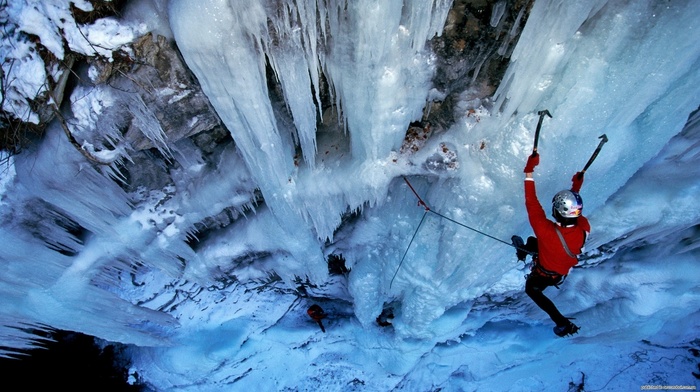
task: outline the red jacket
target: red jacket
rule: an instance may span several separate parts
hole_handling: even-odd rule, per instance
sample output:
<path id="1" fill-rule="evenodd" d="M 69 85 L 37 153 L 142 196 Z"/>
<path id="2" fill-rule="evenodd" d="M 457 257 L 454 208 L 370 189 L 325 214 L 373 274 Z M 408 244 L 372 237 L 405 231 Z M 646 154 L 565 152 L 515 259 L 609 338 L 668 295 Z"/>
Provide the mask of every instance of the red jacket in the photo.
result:
<path id="1" fill-rule="evenodd" d="M 586 238 L 590 231 L 590 224 L 584 216 L 579 216 L 575 226 L 563 227 L 548 219 L 546 214 L 537 198 L 534 180 L 525 179 L 525 202 L 529 221 L 538 240 L 538 252 L 539 264 L 545 269 L 563 275 L 567 275 L 571 267 L 575 266 L 578 260 L 569 256 L 563 246 L 556 232 L 557 227 L 565 240 L 570 251 L 575 255 L 580 254 Z"/>

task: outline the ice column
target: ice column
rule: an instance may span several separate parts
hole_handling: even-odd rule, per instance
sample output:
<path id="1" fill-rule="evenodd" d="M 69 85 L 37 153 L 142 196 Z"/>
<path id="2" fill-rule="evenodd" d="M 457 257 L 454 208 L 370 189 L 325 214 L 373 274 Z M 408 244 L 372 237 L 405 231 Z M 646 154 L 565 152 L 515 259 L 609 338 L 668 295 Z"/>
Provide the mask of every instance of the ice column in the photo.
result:
<path id="1" fill-rule="evenodd" d="M 354 1 L 345 5 L 341 1 L 334 10 L 329 6 L 328 19 L 333 45 L 328 48 L 324 64 L 327 75 L 337 94 L 337 102 L 343 113 L 351 139 L 353 158 L 360 161 L 374 160 L 384 157 L 392 150 L 399 147 L 409 122 L 420 119 L 430 85 L 430 79 L 433 72 L 431 55 L 424 51 L 426 41 L 441 30 L 451 2 L 426 2 L 393 0 L 379 3 L 372 1 Z"/>
<path id="2" fill-rule="evenodd" d="M 322 110 L 320 94 L 322 74 L 326 78 L 334 104 L 350 137 L 352 158 L 344 163 L 356 167 L 382 159 L 399 146 L 410 122 L 421 118 L 433 72 L 432 57 L 425 49 L 425 41 L 441 31 L 452 1 L 393 0 L 380 2 L 364 0 L 342 1 L 265 0 L 242 2 L 215 0 L 200 2 L 173 0 L 170 5 L 170 21 L 175 38 L 188 64 L 197 76 L 204 90 L 229 130 L 268 203 L 282 224 L 294 229 L 329 220 L 322 217 L 311 217 L 298 206 L 308 205 L 303 190 L 295 187 L 294 182 L 300 172 L 314 170 L 316 150 L 316 122 Z M 286 105 L 293 118 L 293 127 L 278 118 L 269 97 L 266 67 L 269 63 L 281 85 Z M 306 166 L 297 168 L 293 158 L 296 142 L 301 149 Z M 372 184 L 360 184 L 350 190 L 369 189 L 366 200 L 376 193 Z M 332 214 L 339 215 L 356 206 L 338 204 Z M 336 187 L 341 193 L 327 196 L 337 199 L 349 199 L 342 187 Z M 309 227 L 321 238 L 329 230 Z"/>
<path id="3" fill-rule="evenodd" d="M 311 266 L 306 273 L 314 279 L 323 279 L 327 272 L 318 241 L 311 230 L 304 230 L 307 225 L 291 207 L 296 203 L 290 189 L 292 182 L 294 144 L 289 130 L 281 130 L 268 95 L 266 72 L 266 54 L 264 50 L 272 40 L 268 33 L 268 11 L 276 8 L 266 8 L 267 3 L 254 1 L 237 3 L 234 8 L 228 1 L 216 0 L 203 2 L 175 1 L 170 3 L 170 21 L 175 38 L 188 65 L 198 77 L 203 89 L 233 137 L 237 148 L 264 195 L 266 203 L 274 213 L 279 225 L 296 234 L 297 246 L 292 252 L 295 259 L 304 261 Z M 300 58 L 294 58 L 291 65 Z M 290 83 L 295 87 L 299 83 Z"/>

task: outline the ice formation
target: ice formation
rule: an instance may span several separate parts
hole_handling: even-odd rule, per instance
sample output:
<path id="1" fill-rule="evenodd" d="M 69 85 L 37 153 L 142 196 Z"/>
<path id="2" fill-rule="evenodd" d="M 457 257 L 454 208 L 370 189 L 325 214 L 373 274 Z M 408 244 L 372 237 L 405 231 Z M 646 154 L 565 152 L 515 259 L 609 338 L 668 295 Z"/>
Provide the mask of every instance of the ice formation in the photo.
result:
<path id="1" fill-rule="evenodd" d="M 176 183 L 154 192 L 126 194 L 109 175 L 95 170 L 62 137 L 59 124 L 52 124 L 41 144 L 17 156 L 3 180 L 0 296 L 7 306 L 0 316 L 1 346 L 18 349 L 29 345 L 23 326 L 48 326 L 84 332 L 110 341 L 133 344 L 135 367 L 162 390 L 212 375 L 211 384 L 243 377 L 274 389 L 286 376 L 278 371 L 271 382 L 262 372 L 275 368 L 263 351 L 305 347 L 311 338 L 288 312 L 305 300 L 293 292 L 298 280 L 307 281 L 320 299 L 330 291 L 339 302 L 329 305 L 341 318 L 332 337 L 339 350 L 308 349 L 331 372 L 329 363 L 356 377 L 386 376 L 372 388 L 475 385 L 492 387 L 497 370 L 515 378 L 505 362 L 472 348 L 469 338 L 480 332 L 491 349 L 503 350 L 521 370 L 557 344 L 541 343 L 520 351 L 518 321 L 542 316 L 519 308 L 525 315 L 514 316 L 506 304 L 521 290 L 523 270 L 514 262 L 511 248 L 422 209 L 404 177 L 433 211 L 502 239 L 529 231 L 523 208 L 521 170 L 531 149 L 537 110 L 546 108 L 555 116 L 544 125 L 539 148 L 543 160 L 535 175 L 541 200 L 569 185 L 569 176 L 581 169 L 604 132 L 611 140 L 587 174 L 582 194 L 593 229 L 586 261 L 557 300 L 588 321 L 591 334 L 611 342 L 620 332 L 598 320 L 614 316 L 625 329 L 643 324 L 623 345 L 630 350 L 657 332 L 664 339 L 690 340 L 688 334 L 672 331 L 666 322 L 697 326 L 697 282 L 688 277 L 697 267 L 697 162 L 697 110 L 700 98 L 699 6 L 691 0 L 677 2 L 592 0 L 583 1 L 537 0 L 533 6 L 505 77 L 495 95 L 411 153 L 400 153 L 407 127 L 421 118 L 430 100 L 444 95 L 431 86 L 436 58 L 425 42 L 440 34 L 452 2 L 447 0 L 327 1 L 300 0 L 206 1 L 170 0 L 167 17 L 172 36 L 236 144 L 222 153 L 216 168 L 204 165 L 194 148 L 184 143 L 171 146 L 157 129 L 147 135 L 182 165 L 172 175 Z M 190 247 L 195 224 L 225 208 L 245 218 Z M 639 269 L 624 269 L 634 258 L 627 250 L 614 259 L 614 250 L 641 241 L 665 241 L 671 238 L 676 245 L 658 252 L 645 247 Z M 274 272 L 282 280 L 277 297 L 252 297 L 253 284 Z M 345 281 L 328 275 L 328 255 L 342 254 L 350 271 Z M 374 320 L 387 304 L 394 306 L 393 336 L 376 330 Z M 233 261 L 249 261 L 253 254 L 258 260 L 228 276 Z M 311 371 L 294 379 L 311 388 L 316 375 Z M 495 6 L 490 25 L 499 24 L 505 1 Z M 661 268 L 655 257 L 673 257 L 674 268 Z M 468 372 L 453 356 L 458 355 L 474 359 Z M 544 339 L 532 326 L 522 328 L 529 339 Z M 265 363 L 256 370 L 244 370 L 252 357 Z M 251 203 L 257 188 L 265 199 L 262 207 Z M 606 345 L 588 341 L 569 351 Z M 203 358 L 192 371 L 184 358 Z M 304 356 L 289 350 L 299 370 Z M 281 91 L 270 91 L 270 78 L 278 80 Z M 488 307 L 484 298 L 496 298 L 501 307 Z M 527 378 L 526 386 L 541 388 L 540 380 Z M 45 6 L 44 17 L 65 9 Z M 74 104 L 75 118 L 90 119 Z M 379 366 L 371 371 L 360 364 L 368 361 Z M 669 311 L 662 304 L 681 298 Z M 436 372 L 411 372 L 421 365 Z M 164 28 L 165 16 L 150 28 Z M 605 360 L 588 358 L 591 368 Z M 53 210 L 54 216 L 39 217 L 43 210 Z M 140 271 L 128 280 L 124 271 Z M 615 268 L 625 270 L 609 280 Z"/>

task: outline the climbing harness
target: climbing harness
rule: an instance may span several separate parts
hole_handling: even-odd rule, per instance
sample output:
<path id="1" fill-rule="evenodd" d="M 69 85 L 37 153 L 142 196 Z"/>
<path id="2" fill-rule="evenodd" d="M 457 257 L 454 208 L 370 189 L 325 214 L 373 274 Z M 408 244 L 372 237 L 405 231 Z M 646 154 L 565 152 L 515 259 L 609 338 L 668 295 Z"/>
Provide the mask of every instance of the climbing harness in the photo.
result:
<path id="1" fill-rule="evenodd" d="M 535 260 L 533 260 L 533 264 L 531 268 L 531 274 L 533 273 L 539 276 L 553 280 L 552 281 L 551 285 L 560 290 L 560 285 L 564 283 L 568 275 L 562 275 L 553 271 L 550 271 L 544 268 Z M 524 276 L 526 280 L 530 277 L 530 273 Z"/>

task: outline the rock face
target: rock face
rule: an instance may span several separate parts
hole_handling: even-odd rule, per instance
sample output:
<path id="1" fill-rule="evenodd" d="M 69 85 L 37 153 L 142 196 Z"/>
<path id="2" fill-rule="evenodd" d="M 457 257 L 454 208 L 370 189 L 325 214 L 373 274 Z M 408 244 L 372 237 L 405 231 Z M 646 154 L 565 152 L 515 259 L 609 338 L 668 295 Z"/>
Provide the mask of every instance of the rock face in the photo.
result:
<path id="1" fill-rule="evenodd" d="M 173 42 L 161 36 L 154 36 L 149 33 L 133 43 L 130 57 L 125 55 L 112 62 L 92 61 L 93 82 L 97 84 L 107 84 L 116 91 L 127 92 L 121 95 L 130 110 L 126 115 L 130 117 L 123 126 L 123 139 L 130 149 L 130 161 L 124 164 L 122 170 L 127 180 L 125 184 L 126 190 L 132 191 L 141 186 L 151 189 L 159 189 L 172 182 L 167 174 L 169 167 L 178 164 L 170 156 L 180 143 L 194 144 L 202 155 L 206 156 L 222 145 L 233 141 L 201 89 L 197 80 L 188 69 Z M 159 133 L 158 137 L 153 137 L 154 132 Z M 144 118 L 152 119 L 145 123 Z"/>
<path id="2" fill-rule="evenodd" d="M 193 75 L 189 71 L 173 45 L 162 36 L 154 37 L 150 33 L 134 43 L 134 66 L 128 76 L 120 76 L 142 86 L 137 91 L 146 106 L 151 108 L 162 128 L 166 133 L 169 142 L 173 143 L 183 138 L 189 137 L 205 131 L 210 131 L 221 125 L 220 121 Z M 143 136 L 138 130 L 130 129 L 126 136 L 134 149 L 140 150 L 155 147 L 151 141 Z M 124 85 L 129 83 L 123 80 Z"/>
<path id="3" fill-rule="evenodd" d="M 447 128 L 454 122 L 455 104 L 458 100 L 474 99 L 476 106 L 492 95 L 501 80 L 510 59 L 510 55 L 526 22 L 533 0 L 455 0 L 453 7 L 449 13 L 442 36 L 434 38 L 431 42 L 431 46 L 438 58 L 437 70 L 433 82 L 436 88 L 444 95 L 444 99 L 432 103 L 429 114 L 425 120 L 440 128 Z M 473 107 L 466 109 L 477 109 Z"/>
<path id="4" fill-rule="evenodd" d="M 107 84 L 113 88 L 137 96 L 132 98 L 154 115 L 160 127 L 165 134 L 165 143 L 170 144 L 205 131 L 209 131 L 221 125 L 219 118 L 210 105 L 208 99 L 203 93 L 196 79 L 187 68 L 173 43 L 161 36 L 154 37 L 150 32 L 132 44 L 132 56 L 124 53 L 113 61 L 89 60 L 93 74 L 92 80 L 96 85 Z M 151 139 L 147 138 L 137 122 L 132 121 L 125 133 L 125 137 L 131 148 L 137 151 L 164 146 L 155 145 Z"/>

